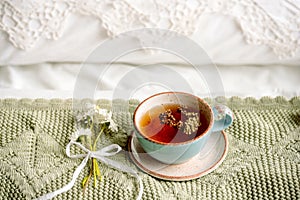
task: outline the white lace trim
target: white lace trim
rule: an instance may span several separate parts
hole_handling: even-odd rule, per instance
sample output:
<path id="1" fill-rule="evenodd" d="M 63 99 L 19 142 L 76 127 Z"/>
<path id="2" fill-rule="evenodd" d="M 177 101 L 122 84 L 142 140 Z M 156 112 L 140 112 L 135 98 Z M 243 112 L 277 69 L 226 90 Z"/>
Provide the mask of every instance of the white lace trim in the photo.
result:
<path id="1" fill-rule="evenodd" d="M 21 49 L 29 49 L 33 47 L 39 39 L 44 38 L 55 40 L 61 36 L 64 30 L 64 26 L 69 15 L 75 13 L 92 16 L 101 20 L 103 26 L 106 30 L 109 37 L 112 37 L 120 33 L 138 28 L 161 28 L 176 31 L 189 37 L 196 31 L 198 18 L 204 13 L 215 13 L 227 15 L 234 17 L 240 25 L 247 42 L 251 44 L 262 44 L 267 45 L 272 48 L 279 57 L 287 57 L 292 56 L 299 49 L 300 43 L 300 0 L 229 0 L 225 1 L 221 0 L 166 0 L 162 1 L 158 0 L 147 1 L 141 0 L 119 0 L 115 1 L 107 0 L 47 0 L 43 1 L 39 0 L 5 0 L 0 3 L 0 28 L 8 33 L 10 41 L 17 47 Z"/>

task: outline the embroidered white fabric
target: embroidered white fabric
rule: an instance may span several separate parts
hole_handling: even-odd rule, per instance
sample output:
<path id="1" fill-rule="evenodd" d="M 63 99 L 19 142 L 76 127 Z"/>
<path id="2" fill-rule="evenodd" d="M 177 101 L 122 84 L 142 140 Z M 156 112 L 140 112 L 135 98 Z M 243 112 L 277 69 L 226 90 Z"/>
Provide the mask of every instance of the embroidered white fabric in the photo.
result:
<path id="1" fill-rule="evenodd" d="M 169 29 L 178 32 L 187 36 L 191 36 L 197 29 L 198 18 L 205 13 L 214 13 L 226 15 L 233 17 L 240 26 L 243 32 L 244 37 L 247 43 L 259 45 L 263 44 L 271 47 L 277 56 L 283 58 L 293 56 L 300 46 L 300 0 L 229 0 L 225 1 L 219 0 L 166 0 L 162 1 L 156 0 L 147 1 L 139 0 L 119 0 L 115 1 L 105 0 L 47 0 L 43 1 L 39 0 L 3 0 L 0 4 L 0 28 L 8 34 L 10 42 L 16 47 L 23 49 L 29 49 L 35 46 L 41 38 L 55 40 L 62 36 L 68 16 L 75 13 L 90 16 L 99 20 L 110 38 L 123 32 L 139 28 L 156 28 Z"/>

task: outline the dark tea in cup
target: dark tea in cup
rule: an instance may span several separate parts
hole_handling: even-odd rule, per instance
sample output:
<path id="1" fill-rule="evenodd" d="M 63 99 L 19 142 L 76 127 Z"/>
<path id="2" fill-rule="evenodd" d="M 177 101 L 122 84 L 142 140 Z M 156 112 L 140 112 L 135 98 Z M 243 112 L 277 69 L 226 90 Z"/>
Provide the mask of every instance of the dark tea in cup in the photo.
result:
<path id="1" fill-rule="evenodd" d="M 207 120 L 204 115 L 201 114 L 201 110 L 191 107 L 187 105 L 173 104 L 161 104 L 163 105 L 153 107 L 143 115 L 140 121 L 140 127 L 145 136 L 155 141 L 162 143 L 178 143 L 185 142 L 201 135 L 208 127 L 209 122 Z"/>

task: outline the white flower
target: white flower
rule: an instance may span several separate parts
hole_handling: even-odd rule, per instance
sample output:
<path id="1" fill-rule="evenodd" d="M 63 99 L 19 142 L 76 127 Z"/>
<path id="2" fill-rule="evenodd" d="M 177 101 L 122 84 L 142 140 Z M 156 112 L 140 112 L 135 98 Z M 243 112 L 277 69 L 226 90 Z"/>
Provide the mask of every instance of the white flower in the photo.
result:
<path id="1" fill-rule="evenodd" d="M 118 127 L 116 123 L 113 121 L 112 116 L 112 112 L 109 112 L 107 117 L 107 121 L 110 123 L 109 128 L 110 129 L 113 131 L 118 131 Z"/>
<path id="2" fill-rule="evenodd" d="M 109 113 L 107 109 L 102 109 L 98 107 L 96 107 L 96 113 L 97 113 L 105 117 L 106 119 L 108 117 Z"/>
<path id="3" fill-rule="evenodd" d="M 112 116 L 112 112 L 107 110 L 108 109 L 101 109 L 98 107 L 97 106 L 96 111 L 97 113 L 101 115 L 106 119 L 100 123 L 104 123 L 108 122 L 110 123 L 109 128 L 110 129 L 113 131 L 117 131 L 118 129 L 118 128 L 117 124 L 113 121 Z"/>
<path id="4" fill-rule="evenodd" d="M 85 112 L 83 111 L 77 113 L 76 118 L 77 122 L 79 122 L 83 120 L 86 120 L 88 116 L 89 117 L 93 117 L 95 115 L 97 107 L 95 104 L 87 103 L 85 105 L 86 107 Z"/>
<path id="5" fill-rule="evenodd" d="M 70 141 L 76 141 L 78 138 L 79 137 L 83 135 L 89 136 L 93 135 L 92 134 L 90 129 L 86 129 L 80 128 L 80 129 L 76 131 L 72 134 L 70 139 L 72 140 Z"/>
<path id="6" fill-rule="evenodd" d="M 85 103 L 85 107 L 89 110 L 95 110 L 96 109 L 96 105 L 91 103 Z"/>
<path id="7" fill-rule="evenodd" d="M 87 112 L 83 114 L 81 113 L 80 112 L 77 116 L 77 121 L 80 122 L 80 120 L 83 120 L 87 118 L 88 116 L 95 120 L 93 117 L 98 114 L 99 115 L 102 117 L 100 119 L 102 120 L 100 123 L 102 124 L 108 122 L 109 122 L 109 127 L 107 127 L 113 131 L 118 131 L 118 127 L 116 123 L 113 121 L 112 116 L 112 112 L 107 110 L 108 109 L 103 109 L 98 105 L 87 103 L 86 106 L 86 108 L 88 108 Z M 101 119 L 103 118 L 103 120 Z"/>
<path id="8" fill-rule="evenodd" d="M 87 116 L 91 116 L 91 117 L 96 113 L 97 107 L 95 104 L 87 103 L 86 102 L 86 107 L 87 111 L 85 115 Z"/>
<path id="9" fill-rule="evenodd" d="M 77 122 L 81 122 L 80 121 L 85 119 L 86 117 L 86 115 L 81 113 L 77 113 L 76 117 L 75 115 Z"/>

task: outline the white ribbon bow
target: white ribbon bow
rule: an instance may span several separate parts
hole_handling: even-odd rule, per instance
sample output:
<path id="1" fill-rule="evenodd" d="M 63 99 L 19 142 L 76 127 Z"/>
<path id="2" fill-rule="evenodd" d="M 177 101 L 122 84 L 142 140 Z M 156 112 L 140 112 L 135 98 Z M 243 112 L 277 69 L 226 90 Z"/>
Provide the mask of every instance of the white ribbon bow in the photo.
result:
<path id="1" fill-rule="evenodd" d="M 107 158 L 107 157 L 115 155 L 121 151 L 122 149 L 119 145 L 115 144 L 110 145 L 103 148 L 97 151 L 91 151 L 83 146 L 83 145 L 79 143 L 74 141 L 70 141 L 67 146 L 66 149 L 66 153 L 68 157 L 73 158 L 81 158 L 85 157 L 84 159 L 74 172 L 72 179 L 68 184 L 57 190 L 53 192 L 49 193 L 46 194 L 36 199 L 37 200 L 43 200 L 50 199 L 56 196 L 69 190 L 74 186 L 75 182 L 83 168 L 85 167 L 87 163 L 90 158 L 95 158 L 101 161 L 106 164 L 111 165 L 111 166 L 124 172 L 127 172 L 131 174 L 136 177 L 139 182 L 139 193 L 136 200 L 140 200 L 142 196 L 143 190 L 143 185 L 141 180 L 136 171 L 127 166 L 123 165 L 120 163 L 116 161 Z M 87 153 L 86 154 L 82 154 L 72 155 L 71 156 L 70 149 L 73 144 L 78 146 L 83 150 Z"/>

